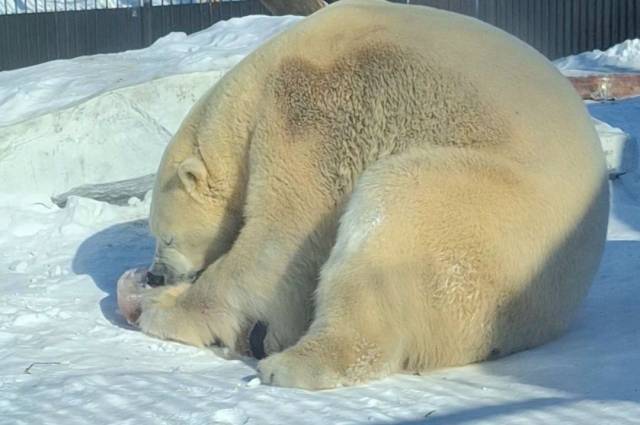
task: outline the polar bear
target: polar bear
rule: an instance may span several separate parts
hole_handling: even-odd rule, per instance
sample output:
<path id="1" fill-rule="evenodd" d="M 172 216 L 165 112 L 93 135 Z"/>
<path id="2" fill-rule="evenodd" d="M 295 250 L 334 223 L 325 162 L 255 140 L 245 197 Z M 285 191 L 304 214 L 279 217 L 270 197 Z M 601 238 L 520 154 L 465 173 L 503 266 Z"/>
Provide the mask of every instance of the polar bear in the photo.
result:
<path id="1" fill-rule="evenodd" d="M 602 254 L 608 218 L 608 188 L 603 155 L 591 121 L 575 91 L 544 57 L 517 39 L 475 19 L 422 6 L 395 5 L 379 0 L 346 0 L 324 8 L 256 50 L 231 71 L 196 104 L 165 151 L 154 186 L 150 225 L 158 244 L 150 275 L 152 282 L 167 284 L 145 291 L 137 324 L 147 334 L 198 346 L 221 344 L 239 352 L 246 349 L 246 332 L 258 321 L 268 324 L 263 346 L 268 356 L 257 365 L 261 380 L 268 384 L 316 389 L 356 384 L 393 373 L 467 364 L 505 355 L 544 343 L 561 333 L 590 286 Z"/>

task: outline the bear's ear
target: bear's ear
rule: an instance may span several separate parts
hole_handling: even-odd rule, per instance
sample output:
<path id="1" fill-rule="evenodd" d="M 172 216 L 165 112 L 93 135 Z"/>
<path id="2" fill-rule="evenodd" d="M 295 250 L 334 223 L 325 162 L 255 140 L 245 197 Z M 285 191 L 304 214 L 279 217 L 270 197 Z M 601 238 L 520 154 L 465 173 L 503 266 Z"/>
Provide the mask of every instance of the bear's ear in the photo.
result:
<path id="1" fill-rule="evenodd" d="M 199 158 L 191 157 L 184 160 L 178 167 L 178 176 L 189 194 L 194 195 L 199 193 L 203 193 L 203 189 L 206 184 L 207 175 L 207 171 L 203 163 Z"/>

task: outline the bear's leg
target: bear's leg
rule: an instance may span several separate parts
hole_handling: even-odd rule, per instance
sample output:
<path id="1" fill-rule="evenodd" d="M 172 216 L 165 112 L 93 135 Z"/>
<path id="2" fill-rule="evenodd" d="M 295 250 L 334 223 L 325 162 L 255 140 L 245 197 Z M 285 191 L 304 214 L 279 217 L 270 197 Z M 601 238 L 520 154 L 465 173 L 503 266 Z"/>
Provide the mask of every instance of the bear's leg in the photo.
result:
<path id="1" fill-rule="evenodd" d="M 305 152 L 309 148 L 300 144 L 281 152 L 258 152 L 253 157 L 257 163 L 252 168 L 244 213 L 246 221 L 232 247 L 207 268 L 192 286 L 181 293 L 150 293 L 142 307 L 138 323 L 144 332 L 162 338 L 199 346 L 217 342 L 236 350 L 246 344 L 244 332 L 259 320 L 267 324 L 267 333 L 263 346 L 267 353 L 272 353 L 293 345 L 308 328 L 313 314 L 313 292 L 316 287 L 319 269 L 328 256 L 334 241 L 337 224 L 336 201 L 323 188 L 317 166 Z M 293 160 L 264 164 L 269 158 L 293 158 Z"/>
<path id="2" fill-rule="evenodd" d="M 343 236 L 346 225 L 342 225 L 338 235 L 338 241 L 323 269 L 316 296 L 316 317 L 309 330 L 295 346 L 261 361 L 259 371 L 263 383 L 312 389 L 321 389 L 353 384 L 392 373 L 400 369 L 402 348 L 401 344 L 402 334 L 398 332 L 403 324 L 394 322 L 398 315 L 389 311 L 395 309 L 394 304 L 402 303 L 402 294 L 394 293 L 399 276 L 390 276 L 385 265 L 367 253 L 359 244 L 368 242 L 355 240 L 361 237 L 366 238 L 366 233 L 376 226 L 375 212 L 371 214 L 369 223 L 350 231 L 355 231 L 351 239 Z M 390 244 L 384 248 L 393 251 L 394 247 Z M 389 313 L 393 320 L 387 321 Z"/>
<path id="3" fill-rule="evenodd" d="M 500 230 L 504 215 L 517 223 L 519 219 L 518 210 L 504 204 L 511 201 L 523 208 L 528 208 L 526 200 L 517 199 L 522 192 L 507 165 L 461 151 L 441 151 L 427 154 L 406 154 L 382 161 L 369 168 L 360 178 L 340 223 L 336 243 L 322 269 L 316 297 L 315 319 L 307 333 L 295 346 L 261 361 L 258 367 L 262 382 L 283 386 L 318 389 L 355 384 L 403 370 L 417 371 L 432 367 L 467 363 L 481 359 L 491 352 L 491 313 L 506 294 L 499 285 L 501 268 L 492 255 L 501 242 L 495 237 L 506 233 Z"/>
<path id="4" fill-rule="evenodd" d="M 362 382 L 400 370 L 402 366 L 403 319 L 416 320 L 398 309 L 411 308 L 404 298 L 411 299 L 412 295 L 403 285 L 411 284 L 402 277 L 409 274 L 405 269 L 417 266 L 409 254 L 398 249 L 407 242 L 402 232 L 408 231 L 413 235 L 411 220 L 405 222 L 401 212 L 391 210 L 386 206 L 398 203 L 394 196 L 419 196 L 406 188 L 389 170 L 403 163 L 396 159 L 387 159 L 371 167 L 360 178 L 351 196 L 346 210 L 341 219 L 336 242 L 327 261 L 323 266 L 316 296 L 315 319 L 306 335 L 294 346 L 259 363 L 259 373 L 264 383 L 312 389 L 322 389 Z"/>
<path id="5" fill-rule="evenodd" d="M 396 322 L 394 317 L 388 322 L 385 312 L 392 308 L 384 294 L 378 294 L 374 288 L 391 285 L 374 270 L 341 269 L 344 277 L 322 282 L 319 284 L 334 287 L 331 295 L 318 305 L 317 317 L 306 335 L 294 346 L 280 353 L 271 355 L 259 363 L 258 371 L 263 383 L 268 384 L 309 389 L 324 389 L 364 382 L 377 377 L 381 377 L 400 370 L 402 365 L 402 332 L 398 329 L 404 324 Z"/>

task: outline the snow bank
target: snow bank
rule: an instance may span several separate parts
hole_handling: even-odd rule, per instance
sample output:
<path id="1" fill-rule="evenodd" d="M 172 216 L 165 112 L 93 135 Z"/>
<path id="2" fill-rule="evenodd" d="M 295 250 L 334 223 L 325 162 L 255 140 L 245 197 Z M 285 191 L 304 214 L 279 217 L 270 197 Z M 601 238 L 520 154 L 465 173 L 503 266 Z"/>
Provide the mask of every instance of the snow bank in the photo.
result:
<path id="1" fill-rule="evenodd" d="M 169 77 L 122 89 L 111 91 L 70 108 L 54 112 L 14 125 L 0 128 L 0 191 L 7 193 L 40 193 L 47 197 L 64 192 L 73 187 L 89 183 L 101 183 L 137 177 L 155 172 L 164 148 L 193 104 L 207 90 L 224 74 L 220 70 Z"/>
<path id="2" fill-rule="evenodd" d="M 218 23 L 206 30 L 188 36 L 183 33 L 171 33 L 146 49 L 107 55 L 99 55 L 46 63 L 28 68 L 0 73 L 0 193 L 40 193 L 47 197 L 64 192 L 76 186 L 130 179 L 155 172 L 164 148 L 195 101 L 233 66 L 264 41 L 298 21 L 298 17 L 248 16 Z"/>
<path id="3" fill-rule="evenodd" d="M 577 76 L 606 73 L 629 73 L 640 72 L 640 39 L 632 39 L 616 45 L 605 51 L 596 50 L 579 54 L 556 60 L 554 63 L 559 70 L 565 75 L 570 76 Z"/>
<path id="4" fill-rule="evenodd" d="M 278 17 L 262 16 L 248 16 L 219 22 L 207 29 L 190 35 L 183 33 L 172 33 L 158 40 L 148 48 L 120 53 L 80 57 L 68 60 L 58 60 L 16 70 L 0 72 L 0 127 L 12 124 L 73 105 L 105 92 L 167 76 L 197 72 L 216 71 L 226 72 L 259 45 L 301 19 L 293 16 Z M 0 146 L 4 143 L 0 137 Z"/>

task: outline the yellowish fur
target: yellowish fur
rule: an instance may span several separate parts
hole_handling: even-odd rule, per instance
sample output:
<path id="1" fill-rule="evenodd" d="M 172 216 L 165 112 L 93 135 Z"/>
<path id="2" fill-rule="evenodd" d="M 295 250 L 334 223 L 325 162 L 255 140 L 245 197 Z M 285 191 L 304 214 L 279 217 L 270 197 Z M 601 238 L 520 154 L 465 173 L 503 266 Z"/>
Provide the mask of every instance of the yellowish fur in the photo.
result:
<path id="1" fill-rule="evenodd" d="M 270 356 L 259 363 L 260 378 L 270 384 L 315 389 L 354 384 L 399 371 L 416 371 L 480 361 L 538 345 L 561 333 L 588 289 L 599 262 L 606 232 L 608 192 L 602 151 L 583 104 L 563 77 L 539 54 L 515 38 L 471 18 L 427 8 L 394 5 L 381 1 L 345 0 L 320 11 L 257 50 L 236 67 L 195 106 L 165 152 L 155 185 L 150 223 L 158 242 L 153 270 L 160 271 L 171 284 L 189 279 L 204 270 L 195 283 L 154 290 L 145 295 L 139 325 L 148 334 L 201 346 L 217 342 L 243 351 L 247 329 L 259 319 L 269 325 L 264 347 Z"/>

